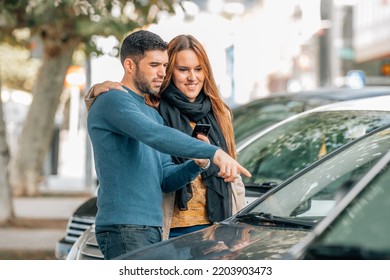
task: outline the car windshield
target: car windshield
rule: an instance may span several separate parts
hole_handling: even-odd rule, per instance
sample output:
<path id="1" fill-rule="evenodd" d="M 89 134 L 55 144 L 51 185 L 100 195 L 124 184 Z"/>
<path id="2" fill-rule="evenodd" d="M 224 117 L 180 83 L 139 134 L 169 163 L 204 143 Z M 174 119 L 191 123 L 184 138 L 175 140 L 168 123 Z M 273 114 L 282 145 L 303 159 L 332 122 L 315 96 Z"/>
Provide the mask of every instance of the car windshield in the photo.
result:
<path id="1" fill-rule="evenodd" d="M 355 181 L 360 179 L 390 148 L 390 128 L 387 128 L 377 131 L 341 151 L 330 158 L 321 162 L 309 170 L 279 189 L 272 190 L 251 209 L 249 213 L 269 213 L 269 215 L 280 217 L 302 219 L 313 222 L 317 222 L 325 216 L 326 216 L 339 199 Z"/>
<path id="2" fill-rule="evenodd" d="M 290 177 L 310 164 L 343 145 L 369 132 L 378 127 L 390 122 L 390 112 L 378 111 L 331 111 L 327 112 L 316 112 L 305 115 L 292 121 L 287 122 L 266 133 L 250 144 L 241 150 L 239 150 L 238 161 L 252 173 L 252 178 L 243 177 L 244 183 L 259 184 L 273 182 L 278 184 Z"/>
<path id="3" fill-rule="evenodd" d="M 381 171 L 336 219 L 317 240 L 310 248 L 309 253 L 315 257 L 324 257 L 352 259 L 390 259 L 390 224 L 388 215 L 388 211 L 390 207 L 390 170 L 389 161 Z"/>
<path id="4" fill-rule="evenodd" d="M 234 110 L 233 115 L 233 124 L 236 143 L 238 143 L 250 135 L 254 131 L 259 131 L 264 128 L 288 117 L 304 111 L 306 109 L 304 101 L 298 100 L 292 100 L 291 98 L 281 97 L 279 98 L 265 99 L 255 103 L 243 106 Z"/>

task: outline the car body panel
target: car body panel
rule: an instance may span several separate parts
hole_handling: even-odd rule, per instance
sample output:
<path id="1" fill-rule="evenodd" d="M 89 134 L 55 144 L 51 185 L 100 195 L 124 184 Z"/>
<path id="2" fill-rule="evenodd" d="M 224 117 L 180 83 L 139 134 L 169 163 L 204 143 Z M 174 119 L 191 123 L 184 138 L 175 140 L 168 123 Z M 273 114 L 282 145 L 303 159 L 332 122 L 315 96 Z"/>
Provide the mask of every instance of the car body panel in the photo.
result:
<path id="1" fill-rule="evenodd" d="M 304 230 L 291 230 L 287 228 L 270 227 L 264 226 L 259 227 L 246 224 L 228 224 L 220 223 L 199 231 L 184 235 L 159 243 L 157 250 L 156 246 L 145 247 L 138 253 L 135 251 L 121 256 L 120 259 L 146 259 L 156 259 L 164 260 L 168 259 L 175 260 L 186 260 L 197 259 L 195 260 L 210 259 L 216 260 L 225 259 L 236 260 L 259 259 L 282 259 L 287 250 L 308 233 Z"/>
<path id="2" fill-rule="evenodd" d="M 97 244 L 96 238 L 95 236 L 94 225 L 89 226 L 83 234 L 78 239 L 74 244 L 69 252 L 66 257 L 67 260 L 73 260 L 77 259 L 90 260 L 103 259 L 103 256 Z"/>
<path id="3" fill-rule="evenodd" d="M 57 241 L 55 248 L 55 255 L 56 259 L 66 259 L 71 249 L 74 244 L 83 233 L 95 222 L 95 218 L 97 211 L 96 201 L 97 199 L 96 197 L 92 197 L 79 206 L 73 213 L 69 220 L 67 224 L 66 233 L 64 237 Z"/>

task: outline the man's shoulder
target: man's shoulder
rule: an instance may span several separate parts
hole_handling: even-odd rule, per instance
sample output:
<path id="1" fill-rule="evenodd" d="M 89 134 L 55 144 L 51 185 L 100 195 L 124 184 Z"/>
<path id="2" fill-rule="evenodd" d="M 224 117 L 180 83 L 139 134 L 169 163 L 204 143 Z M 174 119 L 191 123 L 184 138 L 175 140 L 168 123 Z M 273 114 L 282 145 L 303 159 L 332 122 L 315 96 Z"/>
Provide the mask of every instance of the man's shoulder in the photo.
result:
<path id="1" fill-rule="evenodd" d="M 102 97 L 104 99 L 117 99 L 128 98 L 132 96 L 127 92 L 121 90 L 115 89 L 110 89 L 110 90 L 104 93 L 103 93 L 99 96 L 96 98 Z"/>
<path id="2" fill-rule="evenodd" d="M 119 90 L 114 89 L 110 89 L 109 91 L 103 93 L 96 97 L 94 103 L 99 104 L 105 104 L 104 106 L 106 107 L 107 103 L 117 106 L 125 103 L 126 102 L 131 102 L 133 99 L 129 93 Z"/>

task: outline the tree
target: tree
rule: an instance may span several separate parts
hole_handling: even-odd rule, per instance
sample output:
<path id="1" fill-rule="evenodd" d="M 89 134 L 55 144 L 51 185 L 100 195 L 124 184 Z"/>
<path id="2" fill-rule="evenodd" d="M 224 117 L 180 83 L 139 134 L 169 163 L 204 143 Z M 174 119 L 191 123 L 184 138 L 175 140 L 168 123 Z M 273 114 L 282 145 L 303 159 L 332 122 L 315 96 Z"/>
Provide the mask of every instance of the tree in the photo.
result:
<path id="1" fill-rule="evenodd" d="M 9 182 L 9 175 L 8 168 L 10 155 L 8 146 L 6 140 L 6 130 L 5 123 L 3 117 L 3 110 L 1 94 L 1 77 L 0 80 L 0 225 L 6 224 L 13 216 L 14 214 L 13 210 L 13 206 L 11 198 L 11 188 Z"/>
<path id="2" fill-rule="evenodd" d="M 132 1 L 120 0 L 109 1 L 103 0 L 54 0 L 44 1 L 12 0 L 0 2 L 0 40 L 15 44 L 28 43 L 28 39 L 35 35 L 40 37 L 43 43 L 44 52 L 41 66 L 33 92 L 33 100 L 21 133 L 20 141 L 15 158 L 11 158 L 11 169 L 10 176 L 14 195 L 34 196 L 39 194 L 38 185 L 41 179 L 44 159 L 54 130 L 54 118 L 63 88 L 64 80 L 68 68 L 72 63 L 72 56 L 76 49 L 81 49 L 88 54 L 97 49 L 92 38 L 96 35 L 108 36 L 113 35 L 120 39 L 127 33 L 135 29 L 156 21 L 159 11 L 173 12 L 173 4 L 178 1 L 172 0 L 136 0 Z M 25 36 L 27 30 L 29 35 Z"/>

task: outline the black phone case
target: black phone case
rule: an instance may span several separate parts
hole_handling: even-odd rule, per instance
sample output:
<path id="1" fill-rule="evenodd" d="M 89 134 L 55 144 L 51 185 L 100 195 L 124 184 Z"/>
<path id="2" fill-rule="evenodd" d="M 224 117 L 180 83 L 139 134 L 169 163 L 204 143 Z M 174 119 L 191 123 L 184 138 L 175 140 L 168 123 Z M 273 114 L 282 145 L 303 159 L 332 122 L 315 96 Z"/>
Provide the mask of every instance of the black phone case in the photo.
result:
<path id="1" fill-rule="evenodd" d="M 192 133 L 192 137 L 196 137 L 198 133 L 204 134 L 204 135 L 208 136 L 208 134 L 211 128 L 211 125 L 209 124 L 196 124 L 196 125 Z"/>

